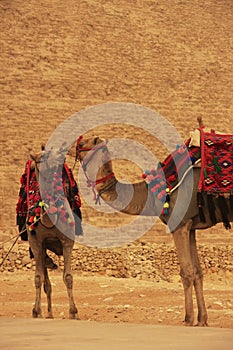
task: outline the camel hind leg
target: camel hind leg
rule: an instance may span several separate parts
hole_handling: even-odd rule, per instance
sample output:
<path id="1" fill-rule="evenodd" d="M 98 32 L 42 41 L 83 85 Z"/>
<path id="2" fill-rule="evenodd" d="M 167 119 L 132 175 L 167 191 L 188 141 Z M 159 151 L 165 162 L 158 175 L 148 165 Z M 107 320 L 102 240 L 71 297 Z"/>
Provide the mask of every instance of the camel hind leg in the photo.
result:
<path id="1" fill-rule="evenodd" d="M 73 277 L 71 271 L 71 256 L 73 247 L 73 243 L 72 245 L 63 245 L 64 266 L 64 268 L 63 279 L 66 286 L 69 300 L 69 318 L 72 319 L 76 319 L 77 317 L 78 311 L 75 304 L 73 296 Z"/>
<path id="2" fill-rule="evenodd" d="M 36 245 L 36 249 L 30 241 L 31 246 L 35 259 L 36 264 L 35 269 L 35 280 L 34 278 L 35 283 L 36 295 L 35 303 L 32 312 L 33 319 L 34 318 L 42 317 L 41 302 L 41 289 L 44 282 L 44 260 L 45 252 L 42 251 L 42 246 L 39 244 Z"/>
<path id="3" fill-rule="evenodd" d="M 194 274 L 194 288 L 195 290 L 198 309 L 198 321 L 197 325 L 200 326 L 207 326 L 207 312 L 204 299 L 203 290 L 203 275 L 197 251 L 196 241 L 195 234 L 195 230 L 191 230 L 190 233 L 190 239 L 191 255 L 193 263 L 195 276 Z"/>
<path id="4" fill-rule="evenodd" d="M 193 326 L 194 320 L 193 295 L 192 297 L 194 278 L 194 272 L 191 254 L 190 245 L 190 227 L 192 222 L 191 220 L 180 228 L 176 230 L 173 234 L 173 238 L 175 243 L 176 248 L 179 262 L 180 266 L 180 274 L 182 281 L 184 290 L 185 302 L 185 321 L 186 325 Z"/>
<path id="5" fill-rule="evenodd" d="M 52 288 L 51 283 L 49 278 L 47 269 L 48 268 L 44 267 L 44 291 L 47 297 L 47 318 L 51 319 L 53 318 L 52 309 L 52 298 L 51 300 Z"/>

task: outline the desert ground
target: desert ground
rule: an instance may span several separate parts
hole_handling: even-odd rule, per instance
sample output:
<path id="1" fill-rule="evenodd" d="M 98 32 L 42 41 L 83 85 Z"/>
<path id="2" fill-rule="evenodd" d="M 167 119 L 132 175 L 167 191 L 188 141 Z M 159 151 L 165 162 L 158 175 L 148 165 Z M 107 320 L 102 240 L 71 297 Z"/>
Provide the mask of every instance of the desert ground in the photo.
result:
<path id="1" fill-rule="evenodd" d="M 30 152 L 39 150 L 42 142 L 46 143 L 54 131 L 72 115 L 95 105 L 116 102 L 124 102 L 140 105 L 158 113 L 173 126 L 184 141 L 189 138 L 189 133 L 197 127 L 197 117 L 201 115 L 206 126 L 225 133 L 232 133 L 232 69 L 233 1 L 192 0 L 185 2 L 176 0 L 94 1 L 90 0 L 61 2 L 56 0 L 37 1 L 1 0 L 0 5 L 1 22 L 0 27 L 1 62 L 0 81 L 1 122 L 0 145 L 1 149 L 0 168 L 0 238 L 1 260 L 17 233 L 15 209 L 20 185 L 19 181 Z M 169 279 L 163 278 L 166 273 L 150 276 L 150 270 L 126 277 L 116 273 L 117 268 L 102 272 L 90 267 L 83 269 L 74 268 L 75 296 L 81 320 L 85 321 L 179 326 L 183 325 L 184 311 L 183 293 L 177 265 L 168 272 Z M 225 230 L 222 225 L 217 225 L 213 230 L 201 231 L 196 238 L 201 248 L 205 279 L 204 289 L 209 316 L 209 326 L 233 330 L 233 267 L 232 262 L 233 232 Z M 32 305 L 34 301 L 33 262 L 27 261 L 27 243 L 18 241 L 11 256 L 1 268 L 0 287 L 0 321 L 30 318 Z M 114 116 L 108 115 L 106 123 L 95 128 L 86 130 L 87 135 L 99 135 L 107 139 L 126 138 L 141 143 L 159 160 L 163 160 L 169 153 L 165 145 L 145 129 L 126 123 L 114 124 Z M 108 229 L 129 223 L 132 219 L 122 214 L 101 213 L 87 201 L 81 191 L 83 222 Z M 62 282 L 62 262 L 56 271 L 50 272 L 53 285 L 54 311 L 55 319 L 67 319 L 67 300 L 65 288 Z M 169 253 L 174 248 L 172 237 L 160 222 L 156 222 L 141 238 L 145 244 L 164 245 Z M 127 158 L 113 162 L 117 177 L 131 182 L 139 180 L 144 169 L 130 161 L 130 153 Z M 227 259 L 218 255 L 216 262 L 212 252 L 223 252 L 225 246 L 228 253 Z M 25 252 L 25 261 L 16 257 L 18 250 Z M 67 156 L 67 162 L 73 167 L 73 156 Z M 158 125 L 158 132 L 166 134 L 167 130 Z M 98 122 L 97 116 L 93 113 L 93 126 Z M 85 128 L 85 118 L 81 124 Z M 45 310 L 45 298 L 42 305 Z M 75 176 L 77 180 L 77 166 Z"/>

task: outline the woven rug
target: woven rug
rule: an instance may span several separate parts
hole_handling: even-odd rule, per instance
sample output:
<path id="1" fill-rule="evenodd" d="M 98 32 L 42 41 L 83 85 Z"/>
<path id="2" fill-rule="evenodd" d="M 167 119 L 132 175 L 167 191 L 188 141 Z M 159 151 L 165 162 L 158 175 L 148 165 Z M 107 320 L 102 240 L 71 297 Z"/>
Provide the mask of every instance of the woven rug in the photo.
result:
<path id="1" fill-rule="evenodd" d="M 227 134 L 226 135 L 220 134 L 215 134 L 214 132 L 206 133 L 200 127 L 201 137 L 201 160 L 202 164 L 201 171 L 201 175 L 199 183 L 198 190 L 210 194 L 221 194 L 226 193 L 233 194 L 233 135 Z"/>

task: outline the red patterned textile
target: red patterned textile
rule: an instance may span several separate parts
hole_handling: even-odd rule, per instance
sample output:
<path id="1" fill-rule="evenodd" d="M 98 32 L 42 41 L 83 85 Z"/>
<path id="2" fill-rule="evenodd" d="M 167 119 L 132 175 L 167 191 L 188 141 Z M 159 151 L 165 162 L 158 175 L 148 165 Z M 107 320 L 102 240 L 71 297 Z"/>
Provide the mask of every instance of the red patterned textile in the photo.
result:
<path id="1" fill-rule="evenodd" d="M 215 134 L 214 132 L 208 133 L 204 132 L 202 128 L 200 128 L 201 138 L 201 158 L 202 162 L 201 173 L 198 189 L 201 192 L 206 192 L 209 194 L 221 194 L 226 193 L 233 194 L 233 135 L 227 134 Z"/>
<path id="2" fill-rule="evenodd" d="M 55 191 L 53 195 L 46 193 L 44 194 L 46 198 L 46 203 L 42 202 L 38 183 L 36 178 L 35 169 L 31 167 L 31 161 L 27 161 L 24 172 L 20 180 L 21 186 L 18 201 L 16 206 L 17 224 L 19 227 L 19 232 L 23 228 L 27 220 L 30 225 L 29 231 L 35 234 L 34 230 L 40 217 L 41 210 L 42 208 L 50 213 L 58 212 L 62 221 L 66 222 L 70 220 L 70 225 L 74 225 L 75 223 L 69 219 L 68 215 L 63 207 L 64 202 L 63 193 L 66 196 L 74 213 L 81 219 L 81 213 L 80 209 L 81 205 L 81 201 L 77 185 L 70 168 L 65 163 L 62 172 L 62 182 L 58 173 L 54 173 L 53 184 Z M 77 229 L 77 234 L 82 234 L 81 222 L 78 222 Z M 24 234 L 23 239 L 27 241 L 27 234 Z"/>

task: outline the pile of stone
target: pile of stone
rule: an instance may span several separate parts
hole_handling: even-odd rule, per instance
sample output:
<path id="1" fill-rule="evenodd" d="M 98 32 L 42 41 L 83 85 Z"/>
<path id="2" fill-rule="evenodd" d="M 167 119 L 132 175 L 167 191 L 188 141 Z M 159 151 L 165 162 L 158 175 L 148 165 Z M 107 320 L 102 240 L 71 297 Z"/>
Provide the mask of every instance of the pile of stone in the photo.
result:
<path id="1" fill-rule="evenodd" d="M 119 278 L 129 278 L 152 279 L 156 281 L 164 280 L 171 281 L 173 277 L 179 275 L 179 267 L 175 247 L 170 245 L 145 242 L 137 242 L 123 247 L 107 249 L 91 248 L 75 244 L 72 256 L 72 269 L 80 274 L 90 274 L 112 276 Z M 215 273 L 221 271 L 233 273 L 233 246 L 213 246 L 199 245 L 198 248 L 201 264 L 205 273 Z M 1 271 L 6 271 L 11 272 L 35 270 L 35 262 L 29 258 L 28 243 L 18 245 L 15 250 L 11 252 L 1 267 Z M 63 268 L 63 258 L 55 256 L 49 252 L 49 254 L 58 265 L 59 267 Z M 0 263 L 6 254 L 8 249 L 7 247 L 1 247 L 0 254 Z"/>

